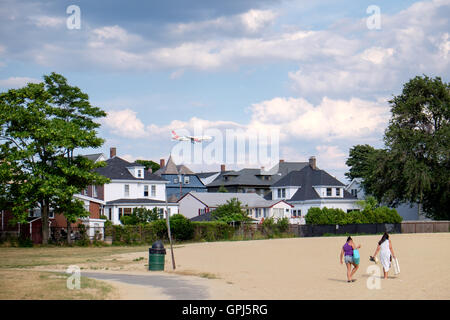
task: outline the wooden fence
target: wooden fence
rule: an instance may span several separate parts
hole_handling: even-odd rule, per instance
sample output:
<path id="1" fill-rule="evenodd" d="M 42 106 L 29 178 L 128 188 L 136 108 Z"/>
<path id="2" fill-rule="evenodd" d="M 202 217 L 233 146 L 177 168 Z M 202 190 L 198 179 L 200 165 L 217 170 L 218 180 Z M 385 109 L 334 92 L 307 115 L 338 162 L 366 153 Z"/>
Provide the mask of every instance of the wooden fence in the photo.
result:
<path id="1" fill-rule="evenodd" d="M 446 232 L 450 232 L 450 221 L 406 221 L 401 223 L 401 233 L 425 233 Z"/>

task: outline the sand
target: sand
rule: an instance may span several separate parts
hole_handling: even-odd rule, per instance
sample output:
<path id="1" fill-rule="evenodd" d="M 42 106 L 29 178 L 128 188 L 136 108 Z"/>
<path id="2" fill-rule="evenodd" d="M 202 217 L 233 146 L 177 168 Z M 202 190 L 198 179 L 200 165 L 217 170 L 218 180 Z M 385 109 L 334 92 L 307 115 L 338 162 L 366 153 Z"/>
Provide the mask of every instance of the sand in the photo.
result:
<path id="1" fill-rule="evenodd" d="M 450 233 L 436 233 L 434 234 L 405 234 L 391 235 L 392 244 L 401 268 L 401 274 L 395 275 L 392 267 L 387 280 L 377 277 L 369 278 L 368 267 L 376 265 L 368 259 L 375 251 L 377 242 L 382 236 L 354 236 L 354 242 L 362 245 L 360 250 L 361 258 L 360 267 L 354 278 L 358 280 L 353 283 L 346 283 L 346 265 L 341 265 L 339 259 L 340 250 L 346 239 L 345 237 L 299 238 L 247 241 L 201 243 L 184 245 L 173 249 L 177 266 L 176 273 L 185 274 L 206 274 L 219 279 L 208 279 L 210 299 L 450 299 Z M 166 256 L 166 272 L 172 272 L 170 250 Z M 378 269 L 381 275 L 383 269 Z"/>

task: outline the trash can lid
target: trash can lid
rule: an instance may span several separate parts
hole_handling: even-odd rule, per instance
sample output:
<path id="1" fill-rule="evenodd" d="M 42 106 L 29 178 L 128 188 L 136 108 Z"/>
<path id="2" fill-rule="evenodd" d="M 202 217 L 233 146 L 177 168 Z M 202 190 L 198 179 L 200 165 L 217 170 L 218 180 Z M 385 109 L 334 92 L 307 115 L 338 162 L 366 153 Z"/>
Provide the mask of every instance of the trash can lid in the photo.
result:
<path id="1" fill-rule="evenodd" d="M 152 249 L 160 249 L 158 250 L 164 249 L 164 246 L 161 240 L 159 240 L 155 242 L 152 245 Z"/>

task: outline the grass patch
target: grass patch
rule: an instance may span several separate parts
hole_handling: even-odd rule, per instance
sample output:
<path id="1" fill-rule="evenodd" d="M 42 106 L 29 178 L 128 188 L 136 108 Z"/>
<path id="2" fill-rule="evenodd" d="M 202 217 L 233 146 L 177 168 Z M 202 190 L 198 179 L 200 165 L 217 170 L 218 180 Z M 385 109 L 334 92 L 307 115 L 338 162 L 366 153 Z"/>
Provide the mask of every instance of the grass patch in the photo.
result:
<path id="1" fill-rule="evenodd" d="M 24 248 L 2 248 L 0 251 L 0 269 L 5 268 L 26 268 L 40 266 L 50 266 L 63 265 L 68 266 L 73 264 L 78 265 L 86 264 L 95 265 L 99 267 L 104 266 L 112 267 L 112 265 L 122 265 L 128 263 L 125 261 L 120 261 L 116 259 L 111 260 L 110 256 L 126 253 L 141 252 L 149 249 L 146 247 L 139 247 L 135 246 L 131 247 L 126 246 L 122 247 L 55 247 L 48 246 L 44 247 Z"/>
<path id="2" fill-rule="evenodd" d="M 110 285 L 104 282 L 83 277 L 80 278 L 80 289 L 71 290 L 67 288 L 67 282 L 68 274 L 47 272 L 12 270 L 0 270 L 0 300 L 96 300 L 112 299 L 117 298 L 117 294 L 114 288 Z"/>

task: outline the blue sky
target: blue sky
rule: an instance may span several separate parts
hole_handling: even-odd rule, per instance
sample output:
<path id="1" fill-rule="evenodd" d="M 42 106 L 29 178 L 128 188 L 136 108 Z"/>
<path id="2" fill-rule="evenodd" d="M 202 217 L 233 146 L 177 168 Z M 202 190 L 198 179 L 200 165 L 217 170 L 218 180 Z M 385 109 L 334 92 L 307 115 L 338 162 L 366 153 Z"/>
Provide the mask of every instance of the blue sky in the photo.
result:
<path id="1" fill-rule="evenodd" d="M 63 74 L 71 84 L 78 86 L 89 95 L 92 103 L 107 111 L 109 117 L 101 120 L 102 126 L 98 133 L 107 141 L 101 149 L 79 151 L 83 153 L 103 152 L 108 156 L 110 147 L 117 147 L 118 155 L 130 160 L 141 158 L 157 161 L 168 156 L 176 143 L 170 140 L 170 130 L 193 134 L 195 126 L 203 125 L 203 129 L 240 129 L 244 132 L 278 130 L 280 134 L 279 158 L 288 161 L 307 161 L 309 156 L 316 156 L 318 165 L 344 182 L 345 164 L 350 146 L 367 143 L 381 148 L 383 133 L 389 120 L 389 97 L 400 93 L 403 83 L 417 75 L 440 76 L 448 82 L 450 41 L 449 32 L 450 0 L 418 1 L 300 1 L 296 0 L 160 1 L 21 1 L 5 0 L 0 8 L 0 91 L 22 86 L 29 82 L 39 82 L 43 75 L 54 71 Z M 68 5 L 78 5 L 81 11 L 81 28 L 69 30 L 66 25 Z M 372 13 L 365 12 L 370 5 L 377 5 L 381 10 L 380 29 L 369 29 L 366 22 Z M 196 170 L 217 170 L 221 164 L 187 164 Z M 256 167 L 264 164 L 250 161 L 245 166 Z M 240 168 L 244 166 L 227 162 L 228 168 Z"/>

